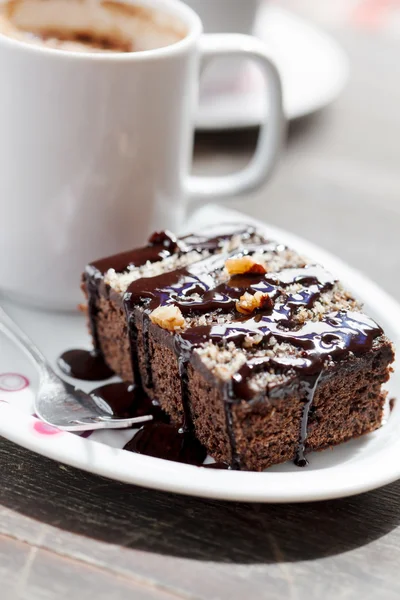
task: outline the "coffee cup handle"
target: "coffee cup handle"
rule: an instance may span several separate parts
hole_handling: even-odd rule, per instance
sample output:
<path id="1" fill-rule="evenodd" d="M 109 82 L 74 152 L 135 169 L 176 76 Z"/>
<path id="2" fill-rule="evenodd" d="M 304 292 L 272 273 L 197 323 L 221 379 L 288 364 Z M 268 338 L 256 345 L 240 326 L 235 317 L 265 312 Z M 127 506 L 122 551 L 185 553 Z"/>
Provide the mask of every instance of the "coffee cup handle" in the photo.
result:
<path id="1" fill-rule="evenodd" d="M 261 127 L 255 152 L 248 166 L 232 174 L 221 176 L 191 176 L 188 182 L 190 195 L 195 199 L 211 199 L 231 197 L 250 191 L 258 187 L 269 178 L 277 161 L 283 143 L 285 132 L 285 119 L 283 111 L 281 81 L 276 67 L 267 54 L 264 44 L 255 37 L 239 34 L 207 34 L 202 36 L 200 43 L 203 68 L 216 57 L 237 57 L 251 59 L 260 66 L 267 83 L 266 90 L 266 96 L 268 100 L 268 115 Z"/>

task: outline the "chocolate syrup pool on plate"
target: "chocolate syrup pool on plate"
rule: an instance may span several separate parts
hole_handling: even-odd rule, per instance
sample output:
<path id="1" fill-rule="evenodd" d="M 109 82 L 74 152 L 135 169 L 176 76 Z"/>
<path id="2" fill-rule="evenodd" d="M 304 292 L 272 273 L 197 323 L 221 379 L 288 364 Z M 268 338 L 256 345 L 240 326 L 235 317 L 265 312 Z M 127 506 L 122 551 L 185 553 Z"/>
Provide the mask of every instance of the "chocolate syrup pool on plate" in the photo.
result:
<path id="1" fill-rule="evenodd" d="M 123 418 L 138 417 L 148 415 L 153 415 L 153 422 L 169 422 L 169 417 L 161 408 L 159 404 L 156 400 L 151 400 L 147 394 L 140 387 L 122 382 L 117 382 L 98 387 L 91 391 L 91 394 L 97 404 L 107 407 L 115 417 Z"/>
<path id="2" fill-rule="evenodd" d="M 82 380 L 93 381 L 99 381 L 111 378 L 114 374 L 112 370 L 107 366 L 103 358 L 102 354 L 95 350 L 90 351 L 81 349 L 75 349 L 64 352 L 59 358 L 57 362 L 58 366 L 63 373 L 71 377 Z"/>
<path id="3" fill-rule="evenodd" d="M 150 456 L 183 463 L 200 466 L 202 465 L 207 455 L 205 448 L 197 439 L 192 432 L 186 431 L 181 427 L 170 424 L 157 422 L 143 426 L 130 442 L 124 447 L 127 450 Z"/>
<path id="4" fill-rule="evenodd" d="M 97 388 L 90 393 L 98 403 L 105 403 L 114 416 L 123 418 L 147 415 L 153 415 L 153 420 L 140 429 L 124 449 L 134 452 L 173 461 L 196 465 L 201 465 L 204 461 L 207 454 L 205 449 L 191 432 L 185 430 L 180 426 L 169 424 L 169 417 L 161 408 L 158 402 L 149 398 L 142 388 L 121 382 L 122 383 L 113 383 Z"/>

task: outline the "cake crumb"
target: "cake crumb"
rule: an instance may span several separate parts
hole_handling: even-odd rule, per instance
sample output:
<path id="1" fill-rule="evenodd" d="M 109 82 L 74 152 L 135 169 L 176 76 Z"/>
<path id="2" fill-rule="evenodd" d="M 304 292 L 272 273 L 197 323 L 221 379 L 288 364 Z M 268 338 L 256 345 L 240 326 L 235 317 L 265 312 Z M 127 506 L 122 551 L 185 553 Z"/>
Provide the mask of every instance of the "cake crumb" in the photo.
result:
<path id="1" fill-rule="evenodd" d="M 263 339 L 263 335 L 259 333 L 257 333 L 253 335 L 246 335 L 243 342 L 243 347 L 247 349 L 257 345 L 260 344 Z"/>

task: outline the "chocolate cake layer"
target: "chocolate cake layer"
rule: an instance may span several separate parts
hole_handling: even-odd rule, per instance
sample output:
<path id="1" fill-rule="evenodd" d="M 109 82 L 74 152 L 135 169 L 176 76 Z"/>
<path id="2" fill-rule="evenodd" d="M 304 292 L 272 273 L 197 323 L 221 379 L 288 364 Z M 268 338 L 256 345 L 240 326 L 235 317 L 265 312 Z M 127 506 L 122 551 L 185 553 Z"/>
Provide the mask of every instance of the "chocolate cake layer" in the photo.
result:
<path id="1" fill-rule="evenodd" d="M 261 470 L 273 464 L 293 459 L 300 465 L 306 464 L 305 452 L 332 446 L 369 432 L 380 426 L 385 396 L 381 386 L 388 378 L 394 356 L 392 347 L 379 326 L 362 312 L 359 304 L 330 273 L 283 245 L 270 241 L 252 227 L 220 226 L 214 232 L 177 239 L 169 233 L 154 234 L 146 247 L 95 262 L 88 266 L 83 276 L 83 288 L 88 298 L 90 328 L 95 348 L 111 369 L 125 380 L 143 388 L 151 398 L 157 399 L 174 422 L 181 423 L 183 430 L 192 430 L 215 460 L 229 463 L 234 468 Z"/>

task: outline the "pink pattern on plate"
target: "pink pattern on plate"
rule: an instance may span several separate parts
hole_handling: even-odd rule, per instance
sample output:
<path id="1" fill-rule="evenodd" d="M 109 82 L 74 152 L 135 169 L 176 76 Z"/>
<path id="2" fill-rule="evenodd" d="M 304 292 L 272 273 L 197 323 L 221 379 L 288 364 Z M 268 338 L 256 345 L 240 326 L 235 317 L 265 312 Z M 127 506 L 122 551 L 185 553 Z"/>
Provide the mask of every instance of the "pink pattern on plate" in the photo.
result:
<path id="1" fill-rule="evenodd" d="M 43 422 L 39 420 L 35 420 L 33 427 L 34 430 L 38 433 L 42 435 L 54 435 L 60 433 L 62 433 L 62 431 L 55 427 Z"/>
<path id="2" fill-rule="evenodd" d="M 0 390 L 7 392 L 13 392 L 20 391 L 28 387 L 30 383 L 27 377 L 23 375 L 15 373 L 4 373 L 0 375 Z"/>

